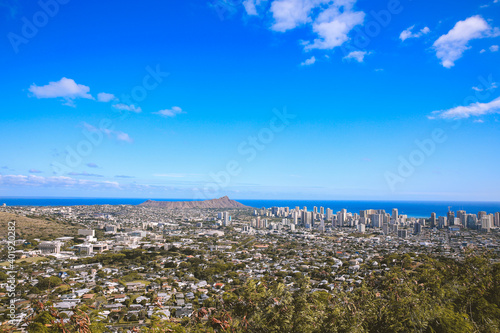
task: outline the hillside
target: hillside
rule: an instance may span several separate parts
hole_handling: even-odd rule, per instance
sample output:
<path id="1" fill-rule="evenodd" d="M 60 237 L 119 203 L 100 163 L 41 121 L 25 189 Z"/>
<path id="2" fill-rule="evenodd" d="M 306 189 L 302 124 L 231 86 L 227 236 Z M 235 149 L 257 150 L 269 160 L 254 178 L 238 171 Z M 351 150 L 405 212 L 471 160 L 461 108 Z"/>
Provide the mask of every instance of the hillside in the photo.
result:
<path id="1" fill-rule="evenodd" d="M 78 226 L 50 219 L 36 218 L 31 218 L 5 212 L 0 212 L 0 238 L 5 238 L 7 235 L 7 226 L 9 221 L 16 221 L 16 233 L 22 238 L 32 238 L 51 239 L 66 236 L 74 236 L 77 234 Z"/>
<path id="2" fill-rule="evenodd" d="M 148 200 L 145 202 L 140 204 L 139 206 L 154 207 L 170 209 L 191 209 L 195 208 L 202 209 L 214 208 L 214 209 L 237 208 L 251 208 L 248 206 L 246 206 L 236 201 L 230 199 L 226 196 L 225 196 L 218 199 L 214 199 L 202 201 L 160 201 Z"/>

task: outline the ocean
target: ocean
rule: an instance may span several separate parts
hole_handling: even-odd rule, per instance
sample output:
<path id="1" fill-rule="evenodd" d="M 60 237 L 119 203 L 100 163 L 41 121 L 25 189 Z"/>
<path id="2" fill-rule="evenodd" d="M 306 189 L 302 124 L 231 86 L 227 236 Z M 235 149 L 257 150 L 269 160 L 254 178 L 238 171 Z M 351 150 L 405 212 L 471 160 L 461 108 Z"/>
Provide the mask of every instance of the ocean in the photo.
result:
<path id="1" fill-rule="evenodd" d="M 431 212 L 435 212 L 438 216 L 446 216 L 449 206 L 452 211 L 464 210 L 468 213 L 476 213 L 480 211 L 485 211 L 489 214 L 490 213 L 500 212 L 500 202 L 463 202 L 443 201 L 439 202 L 429 201 L 381 201 L 325 200 L 265 200 L 233 199 L 248 206 L 259 208 L 265 207 L 269 208 L 274 206 L 295 208 L 297 205 L 302 209 L 305 205 L 308 210 L 312 210 L 314 206 L 319 207 L 329 208 L 336 212 L 345 208 L 349 212 L 355 213 L 367 209 L 383 209 L 390 214 L 393 208 L 398 208 L 399 214 L 405 214 L 411 217 L 430 217 Z M 137 205 L 147 200 L 146 198 L 47 198 L 38 197 L 34 198 L 22 197 L 6 197 L 0 199 L 0 204 L 4 203 L 9 206 L 64 206 L 87 205 L 105 205 L 103 204 L 116 205 L 122 204 L 131 205 Z M 153 200 L 176 201 L 191 201 L 188 199 L 151 199 Z"/>

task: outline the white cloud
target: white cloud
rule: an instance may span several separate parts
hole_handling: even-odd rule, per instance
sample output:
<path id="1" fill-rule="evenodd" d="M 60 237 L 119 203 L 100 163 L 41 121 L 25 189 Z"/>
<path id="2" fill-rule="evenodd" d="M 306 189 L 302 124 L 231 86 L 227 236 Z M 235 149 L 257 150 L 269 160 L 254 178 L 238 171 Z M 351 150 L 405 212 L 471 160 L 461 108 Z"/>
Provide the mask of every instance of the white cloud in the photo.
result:
<path id="1" fill-rule="evenodd" d="M 346 60 L 353 59 L 361 63 L 362 62 L 364 61 L 364 57 L 371 53 L 364 51 L 352 51 L 346 56 L 342 59 L 348 59 Z"/>
<path id="2" fill-rule="evenodd" d="M 83 121 L 81 125 L 88 131 L 91 132 L 101 132 L 107 135 L 116 139 L 116 140 L 131 143 L 133 142 L 133 140 L 129 135 L 129 134 L 119 131 L 114 130 L 107 128 L 98 128 Z M 96 168 L 98 166 L 94 164 Z"/>
<path id="3" fill-rule="evenodd" d="M 132 143 L 133 141 L 129 134 L 119 131 L 112 130 L 108 129 L 102 129 L 102 133 L 103 132 L 109 136 L 114 138 L 119 141 L 123 141 L 125 142 Z"/>
<path id="4" fill-rule="evenodd" d="M 497 45 L 494 45 L 490 46 L 489 50 L 492 52 L 497 52 L 499 50 L 499 46 Z"/>
<path id="5" fill-rule="evenodd" d="M 312 25 L 312 30 L 319 36 L 312 43 L 308 43 L 305 47 L 306 50 L 315 49 L 332 49 L 341 45 L 350 39 L 348 35 L 354 27 L 363 23 L 365 15 L 365 13 L 360 11 L 353 11 L 352 7 L 355 1 L 347 0 L 346 1 L 333 3 L 326 9 L 319 14 Z"/>
<path id="6" fill-rule="evenodd" d="M 301 66 L 306 66 L 314 64 L 316 61 L 316 59 L 313 55 L 311 58 L 307 59 L 303 62 L 302 61 Z"/>
<path id="7" fill-rule="evenodd" d="M 101 92 L 103 93 L 98 93 L 97 98 L 98 101 L 101 102 L 109 102 L 115 100 L 117 100 L 116 99 L 115 95 L 109 93 Z"/>
<path id="8" fill-rule="evenodd" d="M 457 22 L 453 28 L 446 34 L 441 36 L 435 41 L 433 45 L 436 52 L 436 56 L 441 60 L 441 64 L 446 68 L 451 68 L 454 64 L 455 61 L 462 57 L 463 52 L 469 48 L 468 44 L 471 40 L 488 37 L 491 37 L 498 34 L 498 29 L 493 29 L 481 16 L 477 15 L 467 18 L 466 20 Z"/>
<path id="9" fill-rule="evenodd" d="M 491 82 L 491 84 L 487 87 L 483 87 L 473 86 L 472 89 L 479 92 L 486 90 L 493 90 L 497 88 L 498 88 L 497 83 L 495 82 Z"/>
<path id="10" fill-rule="evenodd" d="M 307 26 L 316 34 L 316 38 L 312 41 L 306 41 L 303 43 L 305 50 L 318 49 L 332 49 L 341 45 L 350 39 L 348 35 L 355 26 L 362 24 L 365 16 L 364 12 L 352 10 L 356 0 L 339 0 L 335 1 L 327 0 L 275 0 L 271 3 L 269 11 L 273 18 L 273 22 L 269 29 L 279 32 L 285 32 L 301 26 Z M 251 0 L 245 0 L 244 4 L 246 11 L 249 15 L 257 15 L 257 10 L 255 6 L 261 1 Z"/>
<path id="11" fill-rule="evenodd" d="M 133 104 L 129 105 L 121 103 L 113 105 L 113 107 L 119 110 L 121 110 L 133 112 L 138 113 L 142 112 L 142 109 L 139 107 L 137 107 L 134 105 Z"/>
<path id="12" fill-rule="evenodd" d="M 274 19 L 274 23 L 271 27 L 272 30 L 282 32 L 292 29 L 311 21 L 309 14 L 318 1 L 310 0 L 276 0 L 272 2 L 270 10 Z"/>
<path id="13" fill-rule="evenodd" d="M 85 179 L 76 179 L 65 176 L 60 176 L 46 177 L 34 175 L 24 176 L 26 175 L 0 175 L 0 184 L 7 186 L 18 186 L 41 187 L 53 187 L 76 188 L 86 187 L 91 188 L 120 188 L 120 184 L 116 182 L 106 181 L 96 181 Z"/>
<path id="14" fill-rule="evenodd" d="M 94 177 L 105 177 L 102 175 L 98 174 L 88 173 L 84 171 L 85 172 L 69 172 L 68 175 L 73 176 L 77 176 Z"/>
<path id="15" fill-rule="evenodd" d="M 94 99 L 89 93 L 90 89 L 88 86 L 77 84 L 74 80 L 64 77 L 58 81 L 53 82 L 49 82 L 49 84 L 42 86 L 38 86 L 34 84 L 30 86 L 29 90 L 35 97 L 40 98 L 61 98 L 66 101 L 65 105 L 74 106 L 74 100 L 78 98 L 90 99 Z"/>
<path id="16" fill-rule="evenodd" d="M 115 135 L 116 139 L 120 141 L 124 141 L 130 143 L 134 142 L 133 141 L 130 137 L 129 134 L 122 132 L 118 131 L 114 131 L 113 134 Z"/>
<path id="17" fill-rule="evenodd" d="M 472 122 L 476 123 L 484 123 L 484 120 L 480 119 L 477 119 Z"/>
<path id="18" fill-rule="evenodd" d="M 161 110 L 157 112 L 153 112 L 153 114 L 158 114 L 164 117 L 174 117 L 179 114 L 185 113 L 181 108 L 177 106 L 173 106 L 171 109 L 167 109 Z"/>
<path id="19" fill-rule="evenodd" d="M 460 106 L 452 108 L 447 110 L 443 110 L 433 111 L 431 116 L 427 117 L 430 119 L 438 118 L 449 119 L 455 119 L 468 118 L 472 116 L 481 116 L 490 114 L 499 113 L 500 109 L 500 96 L 492 101 L 487 103 L 478 103 L 480 102 L 473 103 L 467 106 Z"/>
<path id="20" fill-rule="evenodd" d="M 425 34 L 429 33 L 430 31 L 431 30 L 427 27 L 425 27 L 421 29 L 420 32 L 420 33 Z"/>
<path id="21" fill-rule="evenodd" d="M 413 26 L 412 26 L 401 32 L 400 36 L 398 37 L 402 40 L 400 41 L 404 41 L 409 38 L 418 38 L 430 32 L 430 29 L 427 27 L 422 28 L 419 32 L 415 33 L 412 32 L 412 31 L 415 26 L 414 24 Z"/>
<path id="22" fill-rule="evenodd" d="M 257 8 L 257 6 L 261 5 L 261 3 L 266 1 L 268 0 L 244 0 L 243 3 L 243 5 L 247 14 L 250 15 L 258 15 Z"/>

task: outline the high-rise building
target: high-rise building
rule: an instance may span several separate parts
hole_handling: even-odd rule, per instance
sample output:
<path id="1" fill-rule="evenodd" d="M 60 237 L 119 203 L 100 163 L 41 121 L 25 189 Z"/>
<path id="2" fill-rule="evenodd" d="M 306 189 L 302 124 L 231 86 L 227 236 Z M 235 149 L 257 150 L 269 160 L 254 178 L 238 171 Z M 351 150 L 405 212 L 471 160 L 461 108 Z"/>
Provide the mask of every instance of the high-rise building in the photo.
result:
<path id="1" fill-rule="evenodd" d="M 322 215 L 326 214 L 325 213 L 324 207 L 320 207 L 320 214 Z"/>
<path id="2" fill-rule="evenodd" d="M 230 224 L 231 218 L 228 212 L 227 211 L 223 213 L 223 226 L 229 226 L 231 223 Z"/>
<path id="3" fill-rule="evenodd" d="M 310 225 L 308 226 L 312 226 L 312 212 L 309 212 L 305 211 L 304 213 L 303 211 L 302 224 L 305 226 Z"/>
<path id="4" fill-rule="evenodd" d="M 474 229 L 478 228 L 477 227 L 477 218 L 476 214 L 466 214 L 466 224 L 467 228 Z"/>
<path id="5" fill-rule="evenodd" d="M 492 224 L 492 215 L 486 215 L 481 218 L 481 230 L 484 231 L 489 232 L 491 228 Z"/>
<path id="6" fill-rule="evenodd" d="M 313 208 L 313 212 L 315 216 L 318 212 L 318 209 L 315 205 Z"/>
<path id="7" fill-rule="evenodd" d="M 434 212 L 431 213 L 430 222 L 430 227 L 433 228 L 437 226 L 436 223 L 437 219 L 436 221 L 436 213 Z"/>
<path id="8" fill-rule="evenodd" d="M 332 227 L 340 226 L 338 224 L 338 219 L 337 221 L 338 216 L 336 215 L 332 215 Z"/>
<path id="9" fill-rule="evenodd" d="M 371 215 L 372 220 L 372 224 L 374 228 L 381 228 L 385 221 L 384 220 L 384 215 L 382 214 L 375 214 Z"/>
<path id="10" fill-rule="evenodd" d="M 327 208 L 326 211 L 326 218 L 329 222 L 332 218 L 333 214 L 333 210 L 329 208 Z"/>
<path id="11" fill-rule="evenodd" d="M 458 210 L 457 213 L 457 218 L 459 218 L 460 222 L 460 224 L 464 227 L 466 227 L 467 222 L 466 219 L 466 215 L 467 215 L 465 210 Z"/>
<path id="12" fill-rule="evenodd" d="M 438 228 L 443 228 L 447 226 L 447 217 L 441 216 L 439 216 L 438 219 Z"/>
<path id="13" fill-rule="evenodd" d="M 487 213 L 484 211 L 480 211 L 477 213 L 478 221 L 481 221 L 484 216 L 487 216 Z"/>
<path id="14" fill-rule="evenodd" d="M 447 219 L 448 225 L 453 225 L 454 223 L 455 217 L 455 213 L 452 211 L 448 211 L 447 215 Z"/>
<path id="15" fill-rule="evenodd" d="M 320 224 L 318 228 L 319 231 L 324 232 L 325 230 L 325 226 L 324 219 L 321 219 L 320 222 Z"/>
<path id="16" fill-rule="evenodd" d="M 312 217 L 313 213 L 311 212 L 304 212 L 304 219 L 303 221 L 304 227 L 308 227 L 306 226 L 312 227 L 313 222 L 312 221 Z"/>
<path id="17" fill-rule="evenodd" d="M 398 237 L 402 238 L 406 238 L 407 236 L 407 230 L 405 229 L 400 229 L 402 230 L 397 230 L 397 233 Z"/>
<path id="18" fill-rule="evenodd" d="M 347 211 L 346 209 L 342 209 L 341 211 L 337 213 L 337 220 L 338 226 L 344 226 L 347 216 Z"/>
<path id="19" fill-rule="evenodd" d="M 414 234 L 417 235 L 421 233 L 421 224 L 419 222 L 415 222 L 414 227 Z"/>
<path id="20" fill-rule="evenodd" d="M 392 219 L 396 221 L 397 221 L 399 216 L 398 211 L 398 210 L 399 209 L 395 208 L 393 209 L 392 210 Z"/>
<path id="21" fill-rule="evenodd" d="M 384 235 L 388 235 L 389 233 L 389 229 L 388 224 L 384 223 L 382 226 L 382 230 L 384 234 Z"/>
<path id="22" fill-rule="evenodd" d="M 496 227 L 500 227 L 500 212 L 496 212 L 495 214 L 494 225 Z"/>

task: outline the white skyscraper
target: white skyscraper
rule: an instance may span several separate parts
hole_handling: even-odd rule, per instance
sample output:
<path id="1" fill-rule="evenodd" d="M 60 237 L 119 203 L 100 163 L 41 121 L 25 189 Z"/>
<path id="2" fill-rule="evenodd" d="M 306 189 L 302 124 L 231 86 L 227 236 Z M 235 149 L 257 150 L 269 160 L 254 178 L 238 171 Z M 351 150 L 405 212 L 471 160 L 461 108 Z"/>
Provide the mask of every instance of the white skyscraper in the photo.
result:
<path id="1" fill-rule="evenodd" d="M 232 223 L 230 222 L 231 218 L 228 212 L 223 212 L 223 226 L 228 226 Z"/>
<path id="2" fill-rule="evenodd" d="M 399 216 L 398 211 L 398 210 L 399 209 L 395 208 L 393 209 L 392 210 L 392 219 L 395 221 L 397 221 Z"/>
<path id="3" fill-rule="evenodd" d="M 341 211 L 337 213 L 337 225 L 340 226 L 344 226 L 347 216 L 347 211 L 346 209 L 342 209 Z"/>

